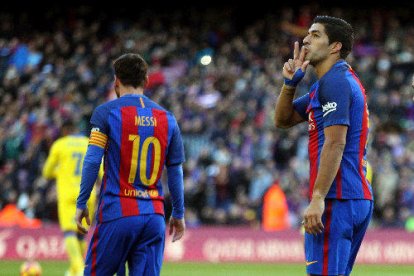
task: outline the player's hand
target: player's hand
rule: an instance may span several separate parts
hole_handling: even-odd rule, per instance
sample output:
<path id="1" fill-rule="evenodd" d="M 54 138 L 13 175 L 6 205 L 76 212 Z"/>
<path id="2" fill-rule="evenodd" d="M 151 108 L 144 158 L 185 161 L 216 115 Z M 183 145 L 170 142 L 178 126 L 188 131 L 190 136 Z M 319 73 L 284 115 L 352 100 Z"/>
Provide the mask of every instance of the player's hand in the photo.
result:
<path id="1" fill-rule="evenodd" d="M 183 236 L 185 231 L 185 222 L 184 218 L 180 219 L 178 219 L 171 217 L 169 223 L 169 235 L 173 235 L 172 243 L 173 242 L 180 240 Z"/>
<path id="2" fill-rule="evenodd" d="M 87 207 L 84 210 L 76 208 L 75 220 L 77 225 L 78 230 L 81 234 L 85 234 L 89 231 L 82 225 L 82 223 L 83 218 L 85 218 L 87 225 L 90 226 L 90 224 L 89 211 Z"/>
<path id="3" fill-rule="evenodd" d="M 306 209 L 304 213 L 304 215 L 303 224 L 307 233 L 316 235 L 322 233 L 324 226 L 322 222 L 322 216 L 325 208 L 325 204 L 324 199 L 320 198 L 313 198 L 309 205 Z"/>
<path id="4" fill-rule="evenodd" d="M 293 59 L 289 59 L 283 66 L 283 76 L 285 80 L 285 84 L 294 87 L 298 84 L 305 74 L 306 69 L 309 63 L 309 59 L 305 61 L 306 50 L 303 45 L 299 51 L 299 42 L 296 41 L 294 44 L 294 52 Z"/>

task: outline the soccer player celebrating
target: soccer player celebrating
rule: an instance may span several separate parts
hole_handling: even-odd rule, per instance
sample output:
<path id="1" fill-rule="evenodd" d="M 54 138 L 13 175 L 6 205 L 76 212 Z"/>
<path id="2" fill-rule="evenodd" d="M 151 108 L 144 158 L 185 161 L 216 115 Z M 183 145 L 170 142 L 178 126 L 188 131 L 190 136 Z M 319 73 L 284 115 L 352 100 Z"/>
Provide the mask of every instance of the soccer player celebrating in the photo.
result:
<path id="1" fill-rule="evenodd" d="M 179 128 L 174 115 L 152 101 L 143 94 L 147 79 L 147 65 L 140 55 L 134 54 L 125 54 L 114 61 L 115 80 L 115 91 L 119 98 L 99 106 L 94 111 L 90 121 L 93 127 L 91 133 L 82 176 L 81 189 L 77 202 L 76 220 L 79 230 L 86 234 L 87 229 L 80 224 L 85 216 L 88 225 L 88 209 L 86 204 L 97 176 L 102 157 L 104 157 L 104 175 L 96 215 L 97 223 L 89 245 L 84 273 L 86 275 L 112 275 L 127 261 L 130 275 L 159 275 L 162 264 L 165 238 L 164 193 L 160 179 L 165 165 L 167 167 L 168 185 L 173 204 L 169 233 L 173 235 L 173 242 L 182 238 L 185 230 L 184 213 L 183 176 L 184 149 Z"/>
<path id="2" fill-rule="evenodd" d="M 277 127 L 288 128 L 307 120 L 309 137 L 310 181 L 310 202 L 304 213 L 303 222 L 305 229 L 305 250 L 307 273 L 313 275 L 349 275 L 372 215 L 373 207 L 373 195 L 371 186 L 366 177 L 366 150 L 369 124 L 367 103 L 365 90 L 356 74 L 344 59 L 348 56 L 352 49 L 354 35 L 351 25 L 342 19 L 326 16 L 317 16 L 310 27 L 307 35 L 303 40 L 303 46 L 299 50 L 299 43 L 295 41 L 293 59 L 288 59 L 283 68 L 284 83 L 275 107 L 275 123 Z M 314 67 L 318 80 L 311 88 L 309 93 L 293 101 L 297 85 L 303 77 L 308 64 Z"/>
<path id="3" fill-rule="evenodd" d="M 62 126 L 62 137 L 55 141 L 52 146 L 50 152 L 43 168 L 43 177 L 50 179 L 56 178 L 57 189 L 58 215 L 60 226 L 64 234 L 65 247 L 70 263 L 70 268 L 66 274 L 75 276 L 78 275 L 83 275 L 84 261 L 84 256 L 86 249 L 86 244 L 83 234 L 78 232 L 75 220 L 76 204 L 76 200 L 79 193 L 82 168 L 82 164 L 86 151 L 88 143 L 88 138 L 77 133 L 73 120 L 66 120 Z M 90 209 L 94 209 L 96 198 L 94 191 L 88 203 Z"/>

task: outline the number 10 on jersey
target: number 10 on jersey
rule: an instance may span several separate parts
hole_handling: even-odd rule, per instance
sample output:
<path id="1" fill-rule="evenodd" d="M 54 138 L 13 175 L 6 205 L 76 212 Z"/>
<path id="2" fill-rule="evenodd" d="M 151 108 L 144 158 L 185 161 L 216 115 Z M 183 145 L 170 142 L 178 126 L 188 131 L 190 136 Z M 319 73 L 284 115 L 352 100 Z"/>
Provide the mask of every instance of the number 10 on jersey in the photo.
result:
<path id="1" fill-rule="evenodd" d="M 153 136 L 148 136 L 143 142 L 141 150 L 140 147 L 140 143 L 141 137 L 138 135 L 129 134 L 128 139 L 133 143 L 131 161 L 130 171 L 128 179 L 128 183 L 132 185 L 135 181 L 137 171 L 139 154 L 140 156 L 139 168 L 139 172 L 140 180 L 143 185 L 150 186 L 154 184 L 157 180 L 157 178 L 161 164 L 161 145 L 159 139 Z M 152 143 L 154 152 L 154 156 L 152 172 L 150 178 L 147 178 L 147 159 L 149 150 Z"/>

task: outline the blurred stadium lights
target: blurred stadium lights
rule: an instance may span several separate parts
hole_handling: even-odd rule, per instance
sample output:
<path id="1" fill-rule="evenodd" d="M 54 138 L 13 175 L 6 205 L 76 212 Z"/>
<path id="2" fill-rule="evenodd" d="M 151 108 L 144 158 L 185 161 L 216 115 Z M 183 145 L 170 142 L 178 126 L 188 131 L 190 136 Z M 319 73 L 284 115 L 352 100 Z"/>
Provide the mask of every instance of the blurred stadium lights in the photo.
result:
<path id="1" fill-rule="evenodd" d="M 206 66 L 210 64 L 212 60 L 212 57 L 209 55 L 205 55 L 201 57 L 200 62 L 202 65 Z"/>

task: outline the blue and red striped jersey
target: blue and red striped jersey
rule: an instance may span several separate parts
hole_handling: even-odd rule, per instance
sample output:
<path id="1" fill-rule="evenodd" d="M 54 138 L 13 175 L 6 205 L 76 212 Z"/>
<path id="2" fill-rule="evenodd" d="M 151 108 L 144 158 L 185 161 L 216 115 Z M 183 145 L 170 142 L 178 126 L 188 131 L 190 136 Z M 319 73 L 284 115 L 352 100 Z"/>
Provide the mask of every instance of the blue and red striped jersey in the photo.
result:
<path id="1" fill-rule="evenodd" d="M 99 146 L 99 142 L 105 146 L 104 161 L 104 175 L 101 186 L 97 217 L 99 222 L 107 221 L 121 217 L 136 215 L 157 213 L 164 215 L 164 195 L 162 184 L 160 180 L 164 166 L 178 165 L 184 162 L 184 150 L 180 130 L 174 115 L 143 95 L 128 94 L 97 107 L 93 113 L 90 121 L 93 127 L 90 144 Z"/>
<path id="2" fill-rule="evenodd" d="M 313 188 L 317 177 L 322 148 L 325 140 L 324 133 L 324 128 L 333 125 L 347 125 L 348 129 L 346 139 L 346 143 L 340 167 L 329 191 L 326 198 L 347 199 L 373 199 L 372 187 L 366 177 L 367 169 L 366 153 L 369 128 L 369 114 L 368 110 L 365 90 L 356 74 L 344 60 L 340 60 L 321 78 L 311 87 L 310 92 L 294 101 L 294 108 L 303 118 L 308 120 L 309 145 L 308 149 L 310 164 L 310 197 L 312 197 Z"/>

